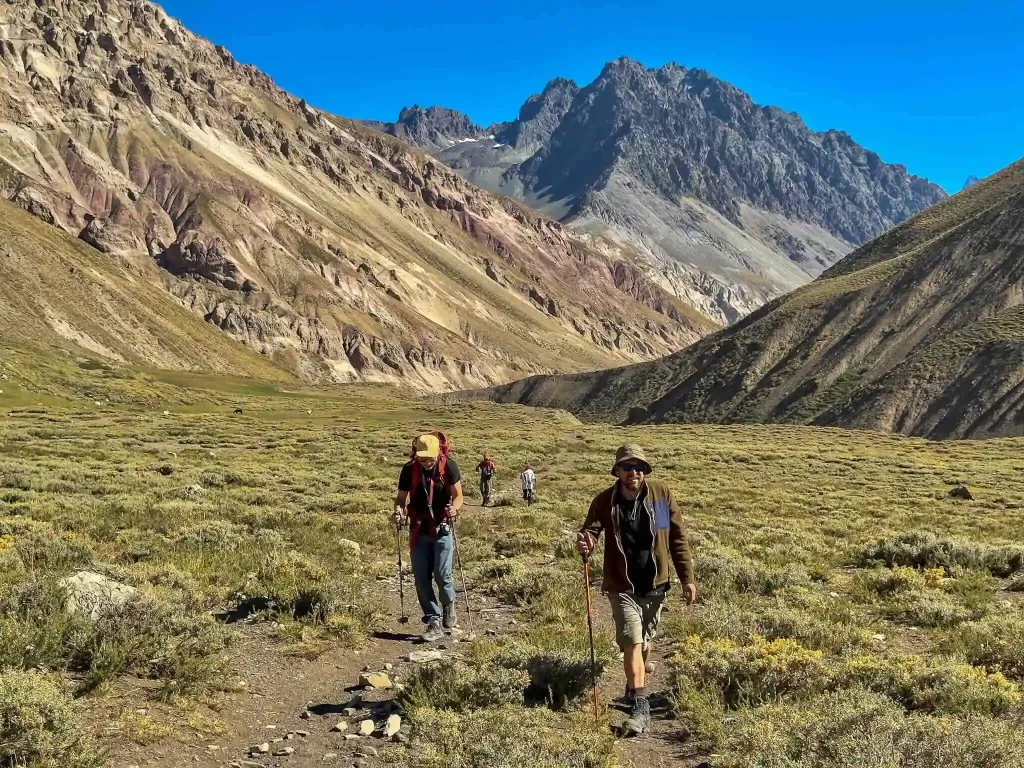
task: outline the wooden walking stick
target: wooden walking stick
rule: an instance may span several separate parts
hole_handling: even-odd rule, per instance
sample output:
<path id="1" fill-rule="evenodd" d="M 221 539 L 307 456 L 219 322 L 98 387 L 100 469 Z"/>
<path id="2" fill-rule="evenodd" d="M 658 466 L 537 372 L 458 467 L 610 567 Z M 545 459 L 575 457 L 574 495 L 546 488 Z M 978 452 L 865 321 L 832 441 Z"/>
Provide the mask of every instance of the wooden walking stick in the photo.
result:
<path id="1" fill-rule="evenodd" d="M 589 562 L 589 555 L 583 555 L 584 574 L 586 593 L 586 604 L 589 640 L 592 687 L 593 691 L 593 699 L 595 719 L 600 719 L 600 711 L 597 682 L 595 645 L 594 640 L 591 596 Z"/>

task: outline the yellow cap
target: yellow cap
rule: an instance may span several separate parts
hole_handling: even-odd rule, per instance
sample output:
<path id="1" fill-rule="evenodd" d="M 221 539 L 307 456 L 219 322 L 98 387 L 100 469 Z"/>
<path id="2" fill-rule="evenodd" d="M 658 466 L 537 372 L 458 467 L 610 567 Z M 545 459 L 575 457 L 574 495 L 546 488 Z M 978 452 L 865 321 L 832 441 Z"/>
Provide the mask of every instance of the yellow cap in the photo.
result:
<path id="1" fill-rule="evenodd" d="M 440 451 L 439 439 L 435 436 L 430 434 L 426 434 L 418 437 L 413 445 L 416 459 L 437 459 Z"/>

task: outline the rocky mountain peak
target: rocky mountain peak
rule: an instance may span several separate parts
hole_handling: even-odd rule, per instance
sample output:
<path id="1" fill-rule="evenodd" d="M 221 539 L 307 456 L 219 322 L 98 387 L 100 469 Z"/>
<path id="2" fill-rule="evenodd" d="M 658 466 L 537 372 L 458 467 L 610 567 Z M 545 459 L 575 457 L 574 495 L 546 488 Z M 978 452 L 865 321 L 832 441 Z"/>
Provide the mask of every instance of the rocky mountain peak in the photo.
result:
<path id="1" fill-rule="evenodd" d="M 425 109 L 417 105 L 401 109 L 397 122 L 391 124 L 392 128 L 389 132 L 401 139 L 417 146 L 425 146 L 445 147 L 458 140 L 482 135 L 484 131 L 481 127 L 473 123 L 468 116 L 456 110 L 438 106 L 432 106 Z"/>
<path id="2" fill-rule="evenodd" d="M 814 132 L 795 113 L 756 104 L 747 93 L 701 69 L 670 63 L 655 70 L 625 56 L 606 63 L 598 77 L 583 87 L 558 77 L 522 105 L 517 119 L 492 131 L 498 140 L 447 146 L 436 153 L 445 163 L 480 186 L 520 200 L 592 234 L 607 234 L 649 265 L 650 274 L 688 302 L 722 322 L 731 322 L 765 301 L 808 281 L 850 250 L 945 197 L 943 190 L 870 152 L 841 130 Z"/>
<path id="3" fill-rule="evenodd" d="M 534 150 L 540 148 L 550 137 L 572 105 L 573 100 L 581 90 L 574 81 L 562 78 L 556 78 L 548 83 L 540 94 L 531 95 L 520 108 L 518 119 L 509 124 L 499 137 L 503 142 L 520 150 L 528 148 Z"/>
<path id="4" fill-rule="evenodd" d="M 567 91 L 578 92 L 579 88 L 578 84 L 573 80 L 561 77 L 556 77 L 547 83 L 541 94 L 542 97 L 548 97 L 549 94 L 558 92 Z M 530 97 L 532 100 L 534 97 Z"/>
<path id="5" fill-rule="evenodd" d="M 641 63 L 627 56 L 621 56 L 607 62 L 602 69 L 597 80 L 608 79 L 620 79 L 645 74 L 650 71 Z"/>

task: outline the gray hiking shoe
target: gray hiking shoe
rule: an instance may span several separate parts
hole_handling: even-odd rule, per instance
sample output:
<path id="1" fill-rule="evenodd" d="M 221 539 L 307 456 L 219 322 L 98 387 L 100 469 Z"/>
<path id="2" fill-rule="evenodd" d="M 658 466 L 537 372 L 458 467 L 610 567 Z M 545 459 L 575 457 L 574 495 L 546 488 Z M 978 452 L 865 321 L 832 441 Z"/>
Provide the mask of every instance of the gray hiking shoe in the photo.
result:
<path id="1" fill-rule="evenodd" d="M 452 603 L 443 607 L 443 619 L 442 621 L 444 629 L 454 629 L 457 625 L 457 616 L 455 603 Z"/>
<path id="2" fill-rule="evenodd" d="M 650 701 L 645 695 L 644 697 L 635 697 L 632 702 L 631 715 L 625 722 L 623 728 L 625 735 L 639 736 L 649 730 L 651 721 Z"/>
<path id="3" fill-rule="evenodd" d="M 426 630 L 422 636 L 422 640 L 425 642 L 430 643 L 438 641 L 444 638 L 444 633 L 440 621 L 435 619 L 428 624 Z"/>

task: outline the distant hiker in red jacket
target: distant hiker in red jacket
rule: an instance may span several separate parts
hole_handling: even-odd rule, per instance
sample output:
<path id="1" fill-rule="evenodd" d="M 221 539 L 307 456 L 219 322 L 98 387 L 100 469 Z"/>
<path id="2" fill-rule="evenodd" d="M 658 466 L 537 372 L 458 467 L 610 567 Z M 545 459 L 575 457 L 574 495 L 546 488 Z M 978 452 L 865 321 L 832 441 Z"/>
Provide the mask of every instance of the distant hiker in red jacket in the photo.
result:
<path id="1" fill-rule="evenodd" d="M 491 494 L 491 486 L 492 480 L 496 471 L 496 467 L 489 453 L 485 453 L 481 461 L 476 468 L 480 475 L 480 487 L 482 502 L 483 506 L 489 502 Z"/>
<path id="2" fill-rule="evenodd" d="M 602 591 L 608 593 L 615 622 L 617 642 L 622 651 L 627 685 L 627 698 L 631 698 L 631 714 L 625 725 L 627 733 L 638 735 L 646 731 L 650 724 L 650 706 L 645 687 L 645 674 L 652 641 L 656 635 L 663 603 L 671 584 L 670 567 L 674 569 L 684 587 L 688 604 L 696 599 L 693 562 L 689 549 L 682 514 L 668 487 L 662 483 L 646 480 L 653 470 L 638 445 L 625 445 L 618 449 L 612 470 L 617 482 L 594 498 L 578 538 L 578 550 L 582 556 L 589 558 L 602 531 L 608 532 L 604 558 Z"/>

